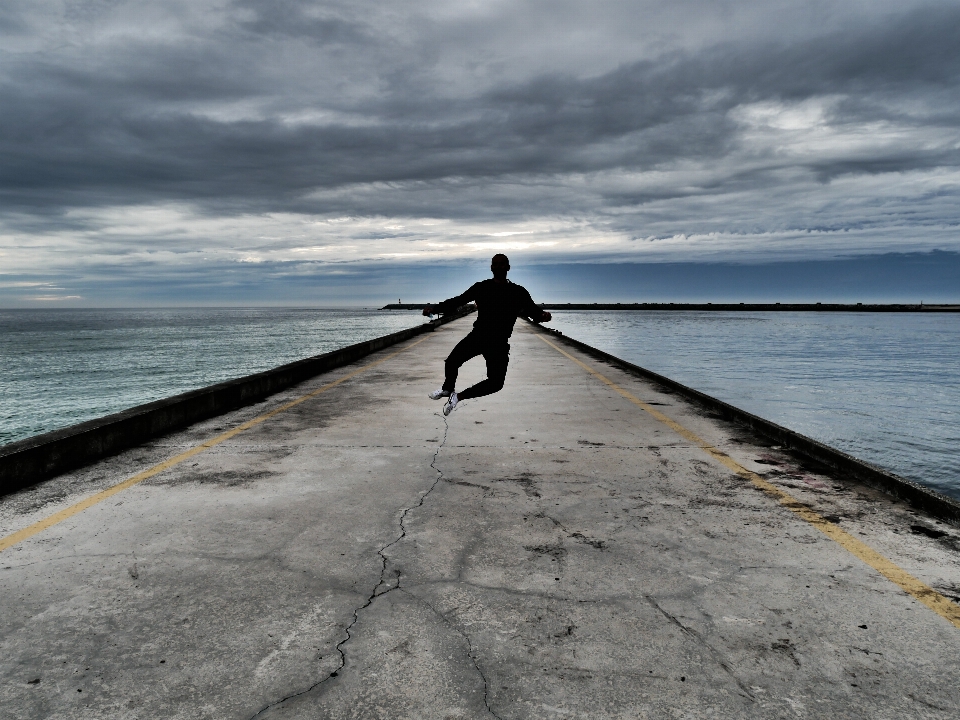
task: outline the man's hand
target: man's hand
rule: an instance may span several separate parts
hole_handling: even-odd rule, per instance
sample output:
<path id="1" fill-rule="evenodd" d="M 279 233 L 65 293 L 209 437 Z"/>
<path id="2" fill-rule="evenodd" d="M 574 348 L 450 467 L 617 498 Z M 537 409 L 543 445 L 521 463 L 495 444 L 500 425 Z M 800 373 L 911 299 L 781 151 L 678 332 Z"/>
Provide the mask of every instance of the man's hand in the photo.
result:
<path id="1" fill-rule="evenodd" d="M 549 322 L 552 318 L 552 316 L 550 312 L 542 309 L 541 314 L 541 318 L 540 322 Z"/>
<path id="2" fill-rule="evenodd" d="M 422 314 L 424 316 L 431 317 L 435 314 L 432 307 L 428 304 L 423 308 Z"/>

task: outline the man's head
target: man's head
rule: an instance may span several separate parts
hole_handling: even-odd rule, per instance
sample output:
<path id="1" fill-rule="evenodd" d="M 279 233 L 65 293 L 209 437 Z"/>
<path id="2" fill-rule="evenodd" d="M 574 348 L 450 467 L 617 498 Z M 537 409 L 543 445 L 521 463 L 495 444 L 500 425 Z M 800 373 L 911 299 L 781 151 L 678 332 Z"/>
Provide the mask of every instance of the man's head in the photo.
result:
<path id="1" fill-rule="evenodd" d="M 507 273 L 510 269 L 509 259 L 503 254 L 497 254 L 492 258 L 491 265 L 491 270 L 496 280 L 505 280 Z"/>

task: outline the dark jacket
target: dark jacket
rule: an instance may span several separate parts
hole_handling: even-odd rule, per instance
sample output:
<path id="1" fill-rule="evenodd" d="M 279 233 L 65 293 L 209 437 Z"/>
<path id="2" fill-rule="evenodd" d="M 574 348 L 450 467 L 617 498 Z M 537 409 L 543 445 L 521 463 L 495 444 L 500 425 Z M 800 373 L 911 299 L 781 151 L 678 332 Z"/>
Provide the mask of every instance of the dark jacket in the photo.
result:
<path id="1" fill-rule="evenodd" d="M 543 312 L 534 302 L 526 289 L 509 281 L 498 284 L 493 278 L 473 284 L 464 294 L 448 299 L 436 306 L 440 313 L 449 313 L 470 302 L 475 302 L 478 309 L 478 317 L 474 324 L 474 331 L 483 335 L 492 341 L 499 340 L 506 341 L 511 335 L 517 317 L 525 317 L 535 322 L 541 322 Z"/>

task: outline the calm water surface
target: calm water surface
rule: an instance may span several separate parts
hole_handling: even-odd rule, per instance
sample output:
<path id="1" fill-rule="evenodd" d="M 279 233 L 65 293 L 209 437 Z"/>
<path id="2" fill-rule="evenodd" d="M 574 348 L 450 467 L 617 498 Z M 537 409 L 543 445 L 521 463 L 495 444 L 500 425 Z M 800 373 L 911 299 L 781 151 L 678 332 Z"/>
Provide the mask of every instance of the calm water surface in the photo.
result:
<path id="1" fill-rule="evenodd" d="M 960 498 L 960 315 L 591 311 L 554 313 L 552 326 L 571 336 L 912 479 Z M 424 322 L 417 312 L 251 308 L 243 309 L 109 310 L 24 310 L 0 312 L 0 445 L 141 404 L 366 340 Z"/>
<path id="2" fill-rule="evenodd" d="M 557 312 L 551 326 L 573 337 L 894 472 L 960 499 L 960 314 L 845 313 L 653 312 L 619 311 Z"/>
<path id="3" fill-rule="evenodd" d="M 420 324 L 424 319 L 415 312 L 257 308 L 219 309 L 124 310 L 0 310 L 0 445 L 212 384 L 268 369 L 284 363 L 323 353 Z"/>

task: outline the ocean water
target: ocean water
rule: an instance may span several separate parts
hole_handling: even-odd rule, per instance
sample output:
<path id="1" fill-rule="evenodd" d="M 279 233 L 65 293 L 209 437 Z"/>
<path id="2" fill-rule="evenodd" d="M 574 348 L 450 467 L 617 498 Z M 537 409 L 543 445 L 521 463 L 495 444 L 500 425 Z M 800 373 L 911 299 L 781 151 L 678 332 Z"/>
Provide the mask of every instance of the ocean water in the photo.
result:
<path id="1" fill-rule="evenodd" d="M 566 334 L 960 499 L 960 315 L 712 312 L 557 311 L 550 325 Z M 142 310 L 0 310 L 0 445 L 221 381 L 235 378 L 420 324 L 425 319 L 411 311 L 284 309 L 269 308 Z"/>
<path id="2" fill-rule="evenodd" d="M 252 308 L 224 309 L 195 309 L 119 310 L 0 310 L 0 445 L 5 444 L 215 383 L 261 371 L 420 324 L 425 320 L 418 313 L 397 311 Z"/>
<path id="3" fill-rule="evenodd" d="M 956 498 L 960 498 L 960 314 L 696 312 L 558 311 L 549 325 L 570 336 L 839 449 Z"/>

